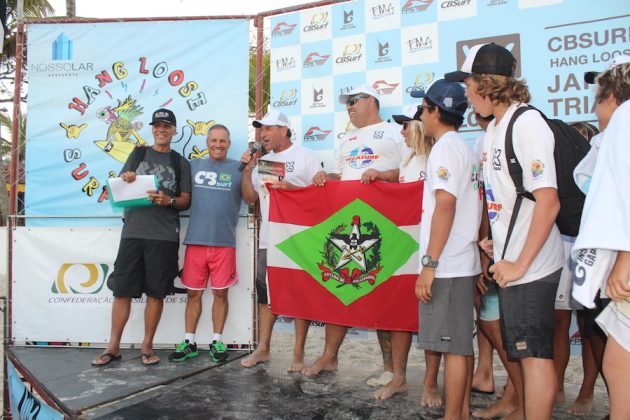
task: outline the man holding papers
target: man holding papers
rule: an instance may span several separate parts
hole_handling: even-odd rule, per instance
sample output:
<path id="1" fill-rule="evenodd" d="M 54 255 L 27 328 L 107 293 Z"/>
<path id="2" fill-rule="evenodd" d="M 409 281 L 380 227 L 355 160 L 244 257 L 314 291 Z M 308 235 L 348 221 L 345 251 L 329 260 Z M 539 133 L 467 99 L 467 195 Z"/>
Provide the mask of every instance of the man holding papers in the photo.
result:
<path id="1" fill-rule="evenodd" d="M 116 277 L 113 286 L 112 328 L 109 344 L 105 352 L 92 361 L 92 365 L 103 366 L 120 359 L 120 341 L 130 313 L 131 299 L 147 294 L 147 301 L 144 314 L 145 322 L 145 333 L 141 348 L 141 361 L 143 365 L 157 364 L 161 360 L 152 350 L 154 336 L 163 310 L 163 298 L 171 291 L 172 283 L 178 272 L 179 224 L 179 211 L 189 208 L 191 197 L 191 186 L 190 165 L 187 160 L 171 149 L 171 141 L 176 132 L 176 118 L 172 111 L 158 108 L 153 114 L 151 123 L 154 140 L 153 146 L 145 150 L 140 162 L 134 162 L 135 152 L 131 154 L 122 169 L 120 178 L 127 183 L 133 183 L 138 175 L 155 175 L 158 188 L 147 191 L 151 206 L 128 208 L 125 212 L 120 246 L 115 264 Z"/>

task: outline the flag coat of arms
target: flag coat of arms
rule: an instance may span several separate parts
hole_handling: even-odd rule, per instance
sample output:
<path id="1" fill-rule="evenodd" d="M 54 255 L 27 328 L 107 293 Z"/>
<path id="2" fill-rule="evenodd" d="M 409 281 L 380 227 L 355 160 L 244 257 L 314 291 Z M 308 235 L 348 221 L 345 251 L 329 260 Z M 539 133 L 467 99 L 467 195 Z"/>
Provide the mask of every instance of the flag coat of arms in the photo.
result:
<path id="1" fill-rule="evenodd" d="M 267 268 L 271 310 L 275 314 L 359 328 L 406 331 L 418 331 L 418 302 L 415 296 L 415 286 L 419 264 L 419 239 L 423 182 L 393 183 L 377 182 L 365 185 L 357 181 L 327 181 L 324 187 L 311 186 L 295 190 L 270 190 L 269 237 Z"/>

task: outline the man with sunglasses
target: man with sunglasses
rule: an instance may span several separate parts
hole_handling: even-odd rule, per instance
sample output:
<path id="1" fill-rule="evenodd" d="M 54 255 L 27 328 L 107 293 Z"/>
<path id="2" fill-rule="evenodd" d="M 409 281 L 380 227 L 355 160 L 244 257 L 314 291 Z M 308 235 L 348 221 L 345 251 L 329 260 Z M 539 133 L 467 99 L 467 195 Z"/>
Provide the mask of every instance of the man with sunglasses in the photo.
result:
<path id="1" fill-rule="evenodd" d="M 351 122 L 356 129 L 347 132 L 342 139 L 338 150 L 332 172 L 319 171 L 313 178 L 313 183 L 318 186 L 323 186 L 327 180 L 358 180 L 366 184 L 376 180 L 398 182 L 401 149 L 405 146 L 398 126 L 382 120 L 379 113 L 379 94 L 372 86 L 363 85 L 353 88 L 349 93 L 339 95 L 339 102 L 345 105 Z M 348 326 L 326 324 L 326 340 L 323 354 L 314 364 L 303 370 L 304 374 L 308 376 L 318 375 L 322 370 L 336 370 L 338 363 L 338 352 L 347 332 Z M 377 331 L 383 357 L 384 371 L 381 377 L 368 380 L 370 386 L 383 386 L 390 382 L 393 377 L 393 368 L 390 331 Z"/>

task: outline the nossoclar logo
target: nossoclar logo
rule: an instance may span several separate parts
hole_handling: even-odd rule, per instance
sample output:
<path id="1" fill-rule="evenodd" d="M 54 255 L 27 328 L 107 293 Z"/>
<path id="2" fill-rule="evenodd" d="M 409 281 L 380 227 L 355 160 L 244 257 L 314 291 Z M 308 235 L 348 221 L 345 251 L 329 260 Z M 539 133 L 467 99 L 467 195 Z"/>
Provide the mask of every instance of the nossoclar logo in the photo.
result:
<path id="1" fill-rule="evenodd" d="M 373 83 L 372 87 L 377 90 L 380 95 L 387 95 L 392 94 L 393 91 L 398 87 L 399 83 L 394 83 L 390 84 L 384 80 L 380 80 Z"/>
<path id="2" fill-rule="evenodd" d="M 344 48 L 342 56 L 337 58 L 334 62 L 339 63 L 355 62 L 361 59 L 362 55 L 362 43 L 353 43 L 351 44 L 347 44 Z"/>
<path id="3" fill-rule="evenodd" d="M 294 106 L 297 102 L 297 89 L 285 89 L 281 91 L 280 97 L 278 101 L 273 102 L 273 107 L 276 108 Z"/>
<path id="4" fill-rule="evenodd" d="M 303 66 L 306 68 L 322 66 L 327 61 L 330 56 L 331 55 L 320 55 L 320 54 L 316 52 L 311 52 L 306 58 L 303 63 Z"/>
<path id="5" fill-rule="evenodd" d="M 309 127 L 304 136 L 304 142 L 321 141 L 325 140 L 328 136 L 332 130 L 323 130 L 318 127 Z"/>
<path id="6" fill-rule="evenodd" d="M 419 91 L 426 90 L 429 85 L 431 84 L 434 79 L 435 75 L 433 72 L 421 72 L 416 74 L 413 85 L 407 87 L 405 90 L 406 93 L 410 93 L 414 91 Z"/>
<path id="7" fill-rule="evenodd" d="M 303 32 L 308 32 L 326 29 L 329 23 L 328 20 L 328 12 L 323 12 L 321 13 L 317 13 L 312 16 L 310 24 L 303 28 Z"/>
<path id="8" fill-rule="evenodd" d="M 52 44 L 52 60 L 73 60 L 73 42 L 62 32 Z"/>
<path id="9" fill-rule="evenodd" d="M 402 10 L 402 14 L 409 14 L 416 13 L 424 11 L 432 4 L 433 0 L 409 0 L 403 5 Z"/>
<path id="10" fill-rule="evenodd" d="M 285 22 L 279 22 L 273 29 L 270 36 L 275 37 L 286 36 L 291 34 L 297 25 L 298 24 L 288 24 Z"/>
<path id="11" fill-rule="evenodd" d="M 59 268 L 56 279 L 51 288 L 52 293 L 59 294 L 96 294 L 103 288 L 109 269 L 108 264 L 80 263 L 65 263 Z"/>
<path id="12" fill-rule="evenodd" d="M 480 38 L 458 41 L 456 44 L 456 48 L 457 68 L 460 69 L 464 61 L 471 48 L 480 44 L 494 43 L 502 46 L 512 53 L 516 60 L 516 65 L 514 77 L 519 78 L 521 75 L 521 50 L 520 33 L 512 33 L 514 34 L 509 34 Z"/>

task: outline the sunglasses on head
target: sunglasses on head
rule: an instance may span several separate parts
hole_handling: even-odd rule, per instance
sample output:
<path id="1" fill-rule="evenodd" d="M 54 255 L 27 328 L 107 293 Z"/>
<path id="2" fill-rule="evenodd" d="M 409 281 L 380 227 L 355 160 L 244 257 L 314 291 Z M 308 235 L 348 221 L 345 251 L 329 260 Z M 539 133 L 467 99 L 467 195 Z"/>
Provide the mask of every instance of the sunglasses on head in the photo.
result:
<path id="1" fill-rule="evenodd" d="M 355 96 L 348 98 L 348 99 L 346 103 L 347 106 L 352 106 L 361 99 L 366 99 L 370 97 L 369 95 L 355 95 Z"/>

